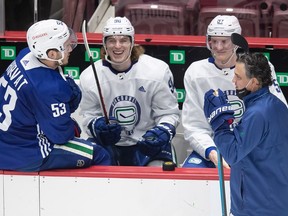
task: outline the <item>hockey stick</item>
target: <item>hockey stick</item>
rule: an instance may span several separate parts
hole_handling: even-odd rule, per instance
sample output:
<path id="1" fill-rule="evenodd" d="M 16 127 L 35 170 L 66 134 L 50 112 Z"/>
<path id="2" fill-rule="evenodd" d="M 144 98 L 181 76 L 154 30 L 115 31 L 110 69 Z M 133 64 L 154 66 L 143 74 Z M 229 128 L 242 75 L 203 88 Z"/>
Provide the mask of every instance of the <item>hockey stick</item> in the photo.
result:
<path id="1" fill-rule="evenodd" d="M 223 167 L 222 156 L 218 149 L 217 151 L 218 153 L 218 171 L 220 187 L 220 194 L 221 202 L 222 212 L 222 216 L 227 216 L 227 213 L 226 198 L 225 186 L 224 175 Z"/>
<path id="2" fill-rule="evenodd" d="M 107 112 L 104 102 L 104 100 L 100 85 L 97 73 L 93 60 L 88 43 L 86 32 L 86 20 L 84 20 L 82 26 L 82 33 L 85 47 L 91 64 L 96 82 L 96 84 L 98 92 L 100 99 L 100 103 L 101 107 L 106 123 L 106 124 L 110 124 L 110 123 Z M 112 158 L 116 158 L 117 152 L 114 145 L 108 145 L 110 146 L 106 146 L 106 149 L 112 157 Z M 119 163 L 118 159 L 113 160 L 113 165 L 119 165 Z"/>
<path id="3" fill-rule="evenodd" d="M 217 155 L 218 161 L 217 166 L 219 178 L 220 190 L 221 205 L 222 211 L 222 216 L 227 216 L 226 196 L 225 189 L 224 173 L 223 168 L 222 156 L 219 150 L 217 148 Z M 219 97 L 218 90 L 214 90 L 213 95 Z"/>
<path id="4" fill-rule="evenodd" d="M 238 46 L 243 49 L 245 53 L 248 53 L 249 51 L 249 46 L 247 40 L 241 35 L 237 33 L 232 33 L 231 38 L 231 40 L 233 44 Z"/>
<path id="5" fill-rule="evenodd" d="M 100 85 L 98 77 L 95 66 L 93 60 L 88 43 L 86 32 L 86 20 L 84 20 L 82 26 L 82 32 L 84 43 L 90 62 L 91 65 L 93 70 L 97 88 L 100 99 L 101 108 L 105 118 L 106 124 L 109 124 L 109 119 L 107 113 L 107 111 L 105 107 L 103 96 Z"/>

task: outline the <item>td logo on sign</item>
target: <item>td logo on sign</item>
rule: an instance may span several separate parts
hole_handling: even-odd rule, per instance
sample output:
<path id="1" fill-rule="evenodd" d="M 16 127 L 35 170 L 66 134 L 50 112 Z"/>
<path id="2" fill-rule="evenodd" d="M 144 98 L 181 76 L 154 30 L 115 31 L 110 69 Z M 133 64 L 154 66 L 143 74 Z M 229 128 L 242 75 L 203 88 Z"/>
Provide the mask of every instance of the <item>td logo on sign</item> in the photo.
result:
<path id="1" fill-rule="evenodd" d="M 100 58 L 100 48 L 90 48 L 90 51 L 93 61 L 99 60 Z M 87 51 L 85 53 L 85 61 L 90 61 L 89 58 Z"/>
<path id="2" fill-rule="evenodd" d="M 16 47 L 14 46 L 1 46 L 1 59 L 4 60 L 14 60 L 16 57 Z"/>
<path id="3" fill-rule="evenodd" d="M 277 80 L 280 86 L 288 86 L 288 73 L 282 72 L 278 72 L 276 73 L 277 75 Z"/>
<path id="4" fill-rule="evenodd" d="M 69 75 L 69 76 L 74 78 L 72 79 L 77 79 L 75 80 L 79 79 L 80 74 L 79 67 L 64 67 L 64 73 L 65 75 Z"/>
<path id="5" fill-rule="evenodd" d="M 185 51 L 183 50 L 170 50 L 170 64 L 185 64 Z"/>
<path id="6" fill-rule="evenodd" d="M 185 89 L 177 89 L 177 98 L 178 102 L 184 102 L 185 98 Z"/>

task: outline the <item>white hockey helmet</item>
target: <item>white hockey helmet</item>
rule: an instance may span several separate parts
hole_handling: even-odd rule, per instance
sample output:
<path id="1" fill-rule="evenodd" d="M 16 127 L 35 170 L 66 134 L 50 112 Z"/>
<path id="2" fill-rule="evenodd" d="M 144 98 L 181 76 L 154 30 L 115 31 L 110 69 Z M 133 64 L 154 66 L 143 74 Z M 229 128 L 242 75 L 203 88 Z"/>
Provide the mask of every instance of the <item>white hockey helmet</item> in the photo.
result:
<path id="1" fill-rule="evenodd" d="M 236 33 L 241 34 L 241 27 L 239 22 L 237 18 L 233 15 L 218 15 L 211 21 L 207 28 L 207 36 L 230 36 L 233 34 L 231 33 Z"/>
<path id="2" fill-rule="evenodd" d="M 107 21 L 105 26 L 103 30 L 103 44 L 105 47 L 105 41 L 106 37 L 116 35 L 130 36 L 131 37 L 132 47 L 134 44 L 134 37 L 135 31 L 134 33 L 134 28 L 129 20 L 125 17 L 114 17 L 116 18 L 110 17 Z"/>
<path id="3" fill-rule="evenodd" d="M 206 44 L 208 49 L 211 50 L 211 49 L 209 45 L 209 41 L 212 36 L 224 36 L 229 37 L 233 34 L 231 33 L 236 33 L 241 34 L 242 29 L 241 28 L 239 21 L 236 16 L 232 15 L 217 15 L 210 23 L 207 28 L 206 39 Z"/>
<path id="4" fill-rule="evenodd" d="M 125 62 L 129 59 L 130 59 L 131 54 L 134 44 L 134 35 L 135 33 L 134 28 L 129 20 L 125 17 L 114 17 L 116 18 L 110 17 L 107 21 L 105 26 L 104 27 L 103 32 L 103 36 L 102 40 L 105 51 L 106 52 L 105 59 L 109 62 L 113 64 L 117 64 L 119 65 L 124 63 Z M 130 53 L 126 60 L 124 62 L 120 63 L 116 63 L 110 60 L 108 56 L 106 45 L 106 38 L 115 35 L 129 36 L 131 39 L 131 44 Z"/>
<path id="5" fill-rule="evenodd" d="M 74 49 L 77 45 L 77 38 L 75 34 L 72 29 L 68 28 L 66 24 L 61 21 L 53 19 L 49 19 L 47 20 L 43 20 L 33 24 L 28 30 L 26 35 L 29 48 L 36 57 L 40 59 L 45 59 L 52 60 L 47 55 L 47 51 L 51 49 L 55 49 L 62 53 L 62 58 L 60 61 L 64 58 L 64 51 L 65 49 L 64 44 L 69 38 L 71 41 L 71 48 Z"/>

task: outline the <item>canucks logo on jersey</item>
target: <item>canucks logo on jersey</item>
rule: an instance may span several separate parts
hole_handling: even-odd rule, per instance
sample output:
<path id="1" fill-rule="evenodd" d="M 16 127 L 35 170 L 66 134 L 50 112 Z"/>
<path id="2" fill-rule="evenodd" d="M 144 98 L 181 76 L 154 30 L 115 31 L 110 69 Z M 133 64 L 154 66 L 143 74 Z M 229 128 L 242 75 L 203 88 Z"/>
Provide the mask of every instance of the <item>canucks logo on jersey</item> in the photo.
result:
<path id="1" fill-rule="evenodd" d="M 235 119 L 234 122 L 237 123 L 239 122 L 243 115 L 245 109 L 243 101 L 239 99 L 236 95 L 236 90 L 228 90 L 224 91 L 228 98 L 229 103 L 231 104 L 232 108 L 234 111 L 234 115 Z"/>
<path id="2" fill-rule="evenodd" d="M 140 120 L 141 109 L 139 104 L 136 98 L 132 96 L 126 95 L 122 95 L 115 97 L 110 108 L 109 113 L 110 116 L 115 116 L 127 135 L 131 135 L 133 134 L 133 130 Z"/>

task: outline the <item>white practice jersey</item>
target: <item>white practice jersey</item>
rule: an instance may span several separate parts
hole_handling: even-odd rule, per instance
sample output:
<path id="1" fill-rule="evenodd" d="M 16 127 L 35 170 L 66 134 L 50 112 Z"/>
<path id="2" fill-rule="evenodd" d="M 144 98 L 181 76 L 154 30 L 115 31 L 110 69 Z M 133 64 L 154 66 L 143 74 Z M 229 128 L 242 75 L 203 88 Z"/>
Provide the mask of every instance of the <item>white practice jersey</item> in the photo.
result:
<path id="1" fill-rule="evenodd" d="M 206 59 L 194 62 L 189 66 L 185 73 L 184 80 L 184 84 L 186 95 L 182 111 L 182 121 L 184 129 L 184 138 L 188 141 L 192 148 L 204 158 L 205 158 L 205 150 L 210 147 L 215 145 L 213 139 L 213 132 L 211 127 L 204 114 L 203 108 L 204 106 L 204 96 L 207 91 L 211 89 L 220 89 L 225 92 L 232 107 L 235 113 L 235 123 L 239 122 L 244 112 L 244 106 L 243 101 L 239 99 L 236 95 L 235 85 L 233 84 L 232 80 L 234 76 L 234 68 L 229 68 L 219 69 L 214 63 L 214 59 L 211 58 Z M 270 91 L 279 98 L 287 105 L 286 100 L 277 82 L 274 66 L 270 64 L 272 70 L 273 84 L 270 88 Z"/>
<path id="2" fill-rule="evenodd" d="M 100 60 L 94 63 L 100 83 L 106 109 L 108 115 L 116 117 L 122 127 L 121 139 L 116 145 L 135 145 L 145 132 L 160 123 L 167 122 L 177 127 L 180 119 L 180 112 L 178 106 L 176 90 L 174 86 L 174 80 L 173 75 L 168 66 L 165 62 L 144 54 L 139 57 L 138 62 L 134 63 L 128 70 L 122 73 L 118 73 L 112 69 L 110 64 L 106 61 Z M 93 71 L 91 65 L 80 74 L 80 85 L 82 92 L 82 98 L 80 106 L 80 114 L 83 118 L 83 127 L 88 135 L 91 136 L 88 126 L 89 122 L 96 117 L 103 116 L 101 108 L 100 100 Z"/>

